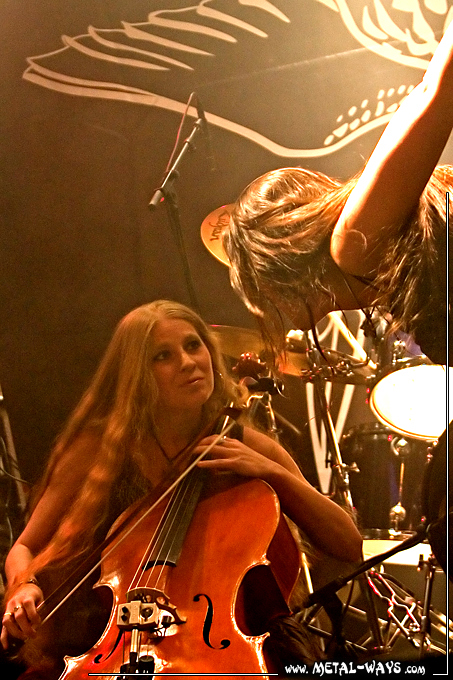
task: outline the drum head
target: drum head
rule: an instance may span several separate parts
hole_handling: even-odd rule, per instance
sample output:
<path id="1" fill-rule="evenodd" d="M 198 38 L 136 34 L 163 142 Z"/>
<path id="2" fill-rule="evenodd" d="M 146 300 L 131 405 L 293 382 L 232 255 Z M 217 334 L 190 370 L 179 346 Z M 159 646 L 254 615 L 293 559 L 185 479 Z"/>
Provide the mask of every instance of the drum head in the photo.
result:
<path id="1" fill-rule="evenodd" d="M 447 378 L 446 367 L 438 365 L 421 364 L 400 368 L 383 377 L 374 387 L 370 396 L 370 407 L 377 418 L 384 424 L 400 434 L 422 440 L 433 441 L 437 439 L 447 427 Z M 448 423 L 453 419 L 453 399 L 448 414 Z M 453 369 L 449 368 L 449 378 L 453 380 Z"/>

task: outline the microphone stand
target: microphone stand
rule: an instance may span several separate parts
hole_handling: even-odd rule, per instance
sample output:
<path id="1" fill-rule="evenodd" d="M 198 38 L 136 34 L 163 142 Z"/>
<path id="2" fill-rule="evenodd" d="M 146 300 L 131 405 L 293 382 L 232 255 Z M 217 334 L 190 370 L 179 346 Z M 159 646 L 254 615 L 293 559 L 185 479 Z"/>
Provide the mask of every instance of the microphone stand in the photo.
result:
<path id="1" fill-rule="evenodd" d="M 261 403 L 265 410 L 266 426 L 266 433 L 275 441 L 279 444 L 279 431 L 276 422 L 275 412 L 272 407 L 272 395 L 281 393 L 281 386 L 271 377 L 259 377 L 255 379 L 251 377 L 241 381 L 247 388 L 250 394 L 248 402 L 249 404 L 249 417 L 253 420 L 257 412 L 258 407 Z"/>
<path id="2" fill-rule="evenodd" d="M 10 424 L 8 413 L 4 404 L 4 397 L 0 384 L 0 421 L 5 437 L 5 444 L 7 456 L 5 460 L 5 470 L 15 482 L 18 508 L 23 515 L 26 509 L 26 497 L 20 478 L 21 477 Z"/>
<path id="3" fill-rule="evenodd" d="M 26 515 L 26 495 L 23 487 L 8 414 L 4 401 L 2 388 L 0 383 L 0 594 L 3 589 L 3 581 L 1 572 L 3 568 L 5 559 L 15 539 L 23 529 Z"/>
<path id="4" fill-rule="evenodd" d="M 195 150 L 194 140 L 198 133 L 202 130 L 204 123 L 202 118 L 198 117 L 195 122 L 191 132 L 184 142 L 180 152 L 170 169 L 165 175 L 161 185 L 155 191 L 148 205 L 151 210 L 155 210 L 161 202 L 165 202 L 168 218 L 170 223 L 176 240 L 182 263 L 184 275 L 189 295 L 191 307 L 200 314 L 200 309 L 195 291 L 193 280 L 183 238 L 178 205 L 178 199 L 174 184 L 180 175 L 178 169 L 187 152 Z"/>

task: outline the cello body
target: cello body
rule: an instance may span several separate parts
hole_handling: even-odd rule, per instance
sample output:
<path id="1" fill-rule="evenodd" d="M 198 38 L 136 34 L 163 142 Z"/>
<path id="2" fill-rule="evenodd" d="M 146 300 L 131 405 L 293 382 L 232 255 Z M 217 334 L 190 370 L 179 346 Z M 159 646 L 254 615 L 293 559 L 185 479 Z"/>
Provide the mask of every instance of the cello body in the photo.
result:
<path id="1" fill-rule="evenodd" d="M 289 612 L 287 603 L 298 576 L 300 567 L 300 552 L 281 512 L 276 494 L 265 482 L 255 479 L 249 480 L 228 474 L 211 475 L 195 510 L 176 564 L 152 564 L 148 558 L 138 567 L 142 555 L 151 537 L 155 535 L 168 502 L 165 498 L 132 532 L 111 551 L 103 561 L 101 577 L 94 588 L 109 588 L 113 597 L 113 605 L 109 621 L 100 639 L 88 652 L 78 657 L 65 658 L 66 668 L 59 680 L 81 680 L 101 674 L 126 674 L 131 656 L 142 663 L 140 672 L 152 674 L 205 673 L 269 673 L 263 648 L 266 637 L 266 618 Z M 144 626 L 138 632 L 117 625 L 119 620 L 127 618 L 132 582 L 137 593 L 142 584 L 160 594 L 156 601 L 163 606 L 152 628 Z"/>

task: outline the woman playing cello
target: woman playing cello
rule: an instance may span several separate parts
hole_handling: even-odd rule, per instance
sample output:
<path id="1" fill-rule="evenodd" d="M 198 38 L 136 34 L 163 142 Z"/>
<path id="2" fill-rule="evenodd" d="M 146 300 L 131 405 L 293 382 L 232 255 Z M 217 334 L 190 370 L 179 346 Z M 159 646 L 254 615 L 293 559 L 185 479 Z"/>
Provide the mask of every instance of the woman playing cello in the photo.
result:
<path id="1" fill-rule="evenodd" d="M 58 440 L 48 464 L 30 520 L 8 555 L 5 567 L 8 585 L 1 641 L 6 650 L 14 639 L 22 641 L 36 636 L 41 621 L 37 608 L 47 594 L 42 591 L 41 574 L 50 566 L 66 565 L 89 549 L 105 526 L 126 507 L 165 478 L 181 453 L 222 405 L 239 398 L 234 383 L 228 379 L 211 331 L 197 314 L 180 304 L 167 301 L 157 301 L 132 310 L 119 324 L 95 376 Z M 316 548 L 341 560 L 354 561 L 361 557 L 361 537 L 349 515 L 309 485 L 288 453 L 268 437 L 245 426 L 240 440 L 227 437 L 211 449 L 208 459 L 197 464 L 211 473 L 225 471 L 266 481 L 277 494 L 283 511 L 298 525 Z M 195 453 L 212 443 L 213 436 L 202 440 Z"/>

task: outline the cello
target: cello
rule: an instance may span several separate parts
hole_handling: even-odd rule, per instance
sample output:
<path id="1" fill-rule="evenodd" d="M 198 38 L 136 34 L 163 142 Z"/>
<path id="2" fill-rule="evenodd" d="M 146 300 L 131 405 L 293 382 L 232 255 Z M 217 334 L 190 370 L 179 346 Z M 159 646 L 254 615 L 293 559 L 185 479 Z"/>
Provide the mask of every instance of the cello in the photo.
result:
<path id="1" fill-rule="evenodd" d="M 137 507 L 129 508 L 113 525 L 110 536 L 114 536 L 103 554 L 100 578 L 93 588 L 110 590 L 113 603 L 108 623 L 97 643 L 83 655 L 65 658 L 66 667 L 59 680 L 78 680 L 89 677 L 126 677 L 132 674 L 216 674 L 221 673 L 266 675 L 269 670 L 264 648 L 269 618 L 289 613 L 288 601 L 298 576 L 300 565 L 300 552 L 279 507 L 277 495 L 265 482 L 255 479 L 249 480 L 230 474 L 212 474 L 195 466 L 208 449 L 186 469 L 183 479 L 170 486 L 170 493 L 151 505 L 139 521 L 135 521 Z M 250 520 L 259 515 L 259 532 Z M 227 434 L 224 428 L 219 438 Z"/>

